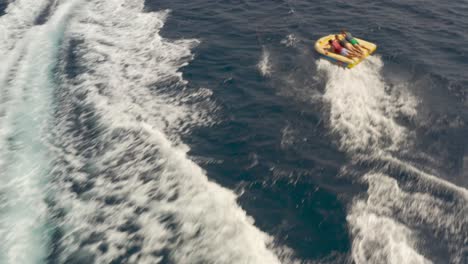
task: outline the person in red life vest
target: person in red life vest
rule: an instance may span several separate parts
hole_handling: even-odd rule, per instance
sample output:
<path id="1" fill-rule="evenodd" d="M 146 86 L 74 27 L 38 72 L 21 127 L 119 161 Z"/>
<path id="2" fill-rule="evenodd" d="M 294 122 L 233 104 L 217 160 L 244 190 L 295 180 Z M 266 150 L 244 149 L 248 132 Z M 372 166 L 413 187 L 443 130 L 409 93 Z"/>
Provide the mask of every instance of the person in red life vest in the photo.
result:
<path id="1" fill-rule="evenodd" d="M 333 52 L 340 55 L 344 56 L 351 59 L 354 57 L 358 57 L 358 55 L 343 47 L 342 47 L 336 39 L 330 39 L 329 42 L 330 46 L 329 51 Z M 325 55 L 329 54 L 327 53 L 329 52 L 325 51 Z"/>

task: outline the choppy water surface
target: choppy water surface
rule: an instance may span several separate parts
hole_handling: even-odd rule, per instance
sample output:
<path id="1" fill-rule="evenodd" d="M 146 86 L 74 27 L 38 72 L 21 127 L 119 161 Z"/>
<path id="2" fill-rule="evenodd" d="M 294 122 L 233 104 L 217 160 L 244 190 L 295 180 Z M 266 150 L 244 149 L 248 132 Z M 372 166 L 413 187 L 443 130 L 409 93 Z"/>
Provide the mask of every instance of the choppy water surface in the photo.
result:
<path id="1" fill-rule="evenodd" d="M 0 2 L 0 237 L 0 263 L 468 263 L 468 248 L 467 108 L 466 101 L 468 46 L 467 2 L 447 3 L 432 1 L 335 1 L 320 3 L 305 1 L 185 1 L 17 0 Z M 376 54 L 352 70 L 345 70 L 320 59 L 313 49 L 315 39 L 343 28 L 379 45 Z"/>

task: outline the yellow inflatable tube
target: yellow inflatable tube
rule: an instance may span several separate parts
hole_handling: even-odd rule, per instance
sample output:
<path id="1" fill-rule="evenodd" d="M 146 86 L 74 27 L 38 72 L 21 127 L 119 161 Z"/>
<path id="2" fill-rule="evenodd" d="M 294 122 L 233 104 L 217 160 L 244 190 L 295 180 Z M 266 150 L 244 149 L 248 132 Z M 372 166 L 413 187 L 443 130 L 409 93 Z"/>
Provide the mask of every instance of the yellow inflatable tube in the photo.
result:
<path id="1" fill-rule="evenodd" d="M 336 35 L 332 35 L 324 36 L 316 41 L 315 46 L 315 50 L 325 58 L 343 67 L 350 68 L 354 67 L 371 54 L 376 50 L 377 46 L 370 42 L 357 38 L 356 39 L 359 43 L 361 45 L 369 50 L 361 49 L 366 54 L 361 58 L 356 58 L 350 59 L 341 55 L 331 52 L 326 51 L 330 46 L 328 42 L 330 39 L 334 39 Z"/>

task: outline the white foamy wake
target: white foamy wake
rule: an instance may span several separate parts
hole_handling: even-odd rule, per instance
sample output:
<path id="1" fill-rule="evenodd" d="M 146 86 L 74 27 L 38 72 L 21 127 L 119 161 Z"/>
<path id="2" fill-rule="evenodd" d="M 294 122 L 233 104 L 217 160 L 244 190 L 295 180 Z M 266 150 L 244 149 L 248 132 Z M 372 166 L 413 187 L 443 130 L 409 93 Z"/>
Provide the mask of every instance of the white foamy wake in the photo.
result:
<path id="1" fill-rule="evenodd" d="M 268 50 L 263 45 L 262 50 L 262 52 L 261 57 L 257 65 L 257 67 L 261 74 L 266 77 L 271 75 L 272 69 L 271 63 L 270 60 L 270 55 Z"/>
<path id="2" fill-rule="evenodd" d="M 353 205 L 347 218 L 354 239 L 352 251 L 353 260 L 357 263 L 426 263 L 430 261 L 420 253 L 422 249 L 418 240 L 424 230 L 445 243 L 451 262 L 462 263 L 466 258 L 466 238 L 468 234 L 468 221 L 466 217 L 468 213 L 468 196 L 466 190 L 431 175 L 425 173 L 399 160 L 391 155 L 410 148 L 412 133 L 395 121 L 396 116 L 412 116 L 416 114 L 416 100 L 406 92 L 395 93 L 388 89 L 380 74 L 383 65 L 380 58 L 373 57 L 352 70 L 346 70 L 332 65 L 325 61 L 319 61 L 318 66 L 319 70 L 328 76 L 324 98 L 330 103 L 330 126 L 334 135 L 338 137 L 340 149 L 348 153 L 354 162 L 377 162 L 381 164 L 379 168 L 371 168 L 376 171 L 365 175 L 361 180 L 369 184 L 367 199 L 357 199 Z M 387 172 L 407 175 L 400 182 L 386 174 Z"/>
<path id="3" fill-rule="evenodd" d="M 0 70 L 1 102 L 0 125 L 1 129 L 0 142 L 0 236 L 3 240 L 0 244 L 0 263 L 42 263 L 48 255 L 49 233 L 47 226 L 46 183 L 48 179 L 49 164 L 48 153 L 44 138 L 48 130 L 48 122 L 51 106 L 54 83 L 53 71 L 58 59 L 57 55 L 68 19 L 77 1 L 69 1 L 60 6 L 46 24 L 39 26 L 33 25 L 35 19 L 46 5 L 40 1 L 16 1 L 9 5 L 4 16 L 0 17 L 1 33 L 0 56 L 2 62 Z"/>
<path id="4" fill-rule="evenodd" d="M 24 50 L 31 40 L 26 35 L 34 24 L 36 19 L 44 10 L 48 4 L 48 0 L 17 0 L 8 5 L 3 16 L 0 16 L 0 85 L 4 85 L 12 69 L 23 54 Z"/>
<path id="5" fill-rule="evenodd" d="M 267 247 L 272 239 L 254 226 L 253 221 L 236 203 L 236 194 L 209 181 L 204 171 L 187 157 L 188 146 L 180 142 L 180 135 L 192 127 L 212 123 L 207 112 L 213 110 L 213 105 L 209 103 L 210 92 L 205 89 L 191 91 L 185 86 L 178 69 L 186 64 L 192 57 L 190 49 L 197 44 L 196 40 L 170 41 L 159 36 L 168 12 L 143 13 L 143 1 L 123 1 L 89 1 L 70 28 L 69 39 L 80 73 L 75 77 L 65 77 L 60 101 L 61 111 L 57 115 L 56 150 L 61 159 L 57 160 L 54 185 L 56 206 L 62 232 L 56 257 L 59 262 L 132 263 L 279 263 L 278 258 Z"/>
<path id="6" fill-rule="evenodd" d="M 405 142 L 409 132 L 403 127 L 395 122 L 394 117 L 399 114 L 411 115 L 415 114 L 416 100 L 410 96 L 403 98 L 395 98 L 386 92 L 385 82 L 381 78 L 380 73 L 383 63 L 379 58 L 370 57 L 371 64 L 367 61 L 352 70 L 344 69 L 333 65 L 326 61 L 320 60 L 318 66 L 320 70 L 324 71 L 328 76 L 327 80 L 325 98 L 330 104 L 330 125 L 334 133 L 338 135 L 341 149 L 354 154 L 364 152 L 374 152 L 398 150 Z M 394 101 L 401 101 L 396 105 Z"/>
<path id="7" fill-rule="evenodd" d="M 17 40 L 22 38 L 27 31 L 34 25 L 35 21 L 48 5 L 49 1 L 31 0 L 16 0 L 8 5 L 3 16 L 0 16 L 0 50 L 3 52 L 11 49 L 14 47 Z"/>
<path id="8" fill-rule="evenodd" d="M 390 263 L 394 264 L 403 263 L 431 263 L 415 250 L 416 242 L 413 237 L 413 232 L 405 225 L 395 221 L 391 205 L 387 204 L 385 198 L 389 198 L 388 194 L 393 195 L 398 189 L 395 180 L 383 175 L 366 175 L 365 179 L 370 181 L 370 187 L 368 191 L 369 196 L 367 201 L 359 200 L 354 204 L 347 218 L 350 224 L 351 230 L 354 237 L 352 256 L 356 263 Z M 401 197 L 395 197 L 393 201 L 397 201 L 399 206 L 407 206 L 397 199 Z M 395 192 L 388 192 L 393 187 Z"/>
<path id="9" fill-rule="evenodd" d="M 366 201 L 358 200 L 352 209 L 348 217 L 353 233 L 356 237 L 353 247 L 354 258 L 361 263 L 424 263 L 428 261 L 417 255 L 413 249 L 417 245 L 412 233 L 422 230 L 428 230 L 447 246 L 447 250 L 450 255 L 450 263 L 464 263 L 466 259 L 466 241 L 468 233 L 468 223 L 466 217 L 468 215 L 467 196 L 466 190 L 461 190 L 455 186 L 438 185 L 431 188 L 429 193 L 422 190 L 405 191 L 402 187 L 408 188 L 408 184 L 413 185 L 414 181 L 407 184 L 400 184 L 394 179 L 382 173 L 366 174 L 363 179 L 369 184 L 368 197 Z M 417 177 L 423 177 L 422 182 L 417 185 L 424 185 L 431 181 L 418 173 Z M 442 191 L 450 193 L 449 198 L 432 192 Z"/>

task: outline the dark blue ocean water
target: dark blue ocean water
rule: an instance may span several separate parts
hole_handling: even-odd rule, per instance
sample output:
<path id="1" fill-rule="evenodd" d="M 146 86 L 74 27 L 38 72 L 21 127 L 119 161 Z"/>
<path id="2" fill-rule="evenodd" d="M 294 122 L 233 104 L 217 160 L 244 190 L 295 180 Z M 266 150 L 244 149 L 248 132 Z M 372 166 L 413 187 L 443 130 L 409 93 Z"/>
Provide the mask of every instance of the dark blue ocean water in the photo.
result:
<path id="1" fill-rule="evenodd" d="M 468 263 L 468 145 L 467 70 L 468 64 L 468 3 L 432 1 L 239 1 L 176 0 L 116 1 L 15 1 L 0 3 L 1 49 L 0 176 L 0 235 L 6 239 L 0 247 L 0 263 Z M 342 69 L 320 59 L 313 47 L 316 38 L 344 29 L 379 46 L 374 56 L 351 70 Z"/>

